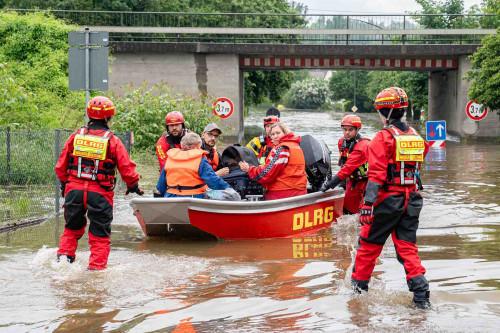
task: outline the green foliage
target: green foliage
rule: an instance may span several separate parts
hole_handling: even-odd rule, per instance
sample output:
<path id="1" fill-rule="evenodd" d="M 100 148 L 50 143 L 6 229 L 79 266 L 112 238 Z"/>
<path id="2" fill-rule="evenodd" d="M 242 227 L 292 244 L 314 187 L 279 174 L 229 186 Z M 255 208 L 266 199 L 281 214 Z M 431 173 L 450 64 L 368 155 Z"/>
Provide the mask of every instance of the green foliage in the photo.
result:
<path id="1" fill-rule="evenodd" d="M 244 73 L 244 93 L 245 103 L 248 105 L 256 105 L 261 103 L 268 99 L 273 103 L 277 103 L 289 88 L 293 79 L 293 75 L 292 72 L 284 71 L 253 71 Z"/>
<path id="2" fill-rule="evenodd" d="M 427 109 L 428 103 L 428 74 L 424 72 L 406 72 L 384 71 L 369 72 L 368 80 L 365 89 L 367 96 L 370 96 L 371 100 L 374 100 L 375 96 L 383 89 L 392 86 L 396 86 L 405 90 L 408 95 L 410 104 L 415 109 Z"/>
<path id="3" fill-rule="evenodd" d="M 67 33 L 75 28 L 49 16 L 38 14 L 19 15 L 12 13 L 0 13 L 0 126 L 5 125 L 29 128 L 56 127 L 75 127 L 77 123 L 81 121 L 83 112 L 78 110 L 77 105 L 84 105 L 83 94 L 69 92 L 68 88 L 67 69 L 68 65 L 67 54 Z"/>
<path id="4" fill-rule="evenodd" d="M 290 107 L 302 109 L 315 109 L 319 108 L 323 105 L 330 102 L 328 84 L 324 79 L 311 78 L 293 83 L 288 93 L 288 103 Z"/>
<path id="5" fill-rule="evenodd" d="M 113 98 L 117 110 L 117 114 L 113 120 L 113 129 L 116 131 L 133 131 L 135 143 L 134 147 L 140 149 L 154 150 L 154 146 L 158 138 L 165 130 L 165 125 L 164 120 L 167 113 L 173 111 L 179 111 L 183 113 L 186 121 L 186 127 L 195 132 L 201 133 L 206 124 L 215 120 L 211 108 L 209 101 L 203 98 L 197 99 L 172 93 L 164 84 L 159 84 L 149 88 L 144 85 L 137 89 L 128 91 L 122 96 Z"/>
<path id="6" fill-rule="evenodd" d="M 345 100 L 344 107 L 344 111 L 350 111 L 353 105 L 354 95 L 354 88 L 356 84 L 356 105 L 360 112 L 368 112 L 373 111 L 373 101 L 376 95 L 383 89 L 392 86 L 397 86 L 403 88 L 407 93 L 413 108 L 423 109 L 427 109 L 428 97 L 428 74 L 419 72 L 376 71 L 337 71 L 332 76 L 330 83 L 330 89 L 336 100 Z"/>
<path id="7" fill-rule="evenodd" d="M 472 62 L 472 69 L 468 74 L 468 79 L 473 80 L 469 92 L 469 96 L 473 99 L 488 106 L 493 109 L 500 109 L 500 35 L 498 30 L 496 35 L 492 35 L 487 37 L 482 40 L 482 46 L 475 52 L 471 58 Z"/>
<path id="8" fill-rule="evenodd" d="M 333 97 L 337 100 L 345 100 L 343 105 L 344 111 L 351 111 L 351 109 L 354 105 L 354 98 L 356 101 L 356 106 L 360 112 L 368 112 L 372 110 L 372 99 L 374 98 L 367 94 L 366 89 L 366 85 L 368 81 L 368 71 L 335 71 L 332 76 L 329 83 L 329 87 Z"/>

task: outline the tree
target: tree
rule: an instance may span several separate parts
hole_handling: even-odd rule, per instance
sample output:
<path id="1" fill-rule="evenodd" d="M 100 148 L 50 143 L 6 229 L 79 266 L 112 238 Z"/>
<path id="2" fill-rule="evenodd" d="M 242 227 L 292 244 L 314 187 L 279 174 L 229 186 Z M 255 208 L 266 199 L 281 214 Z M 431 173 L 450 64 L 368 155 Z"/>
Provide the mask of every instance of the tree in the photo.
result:
<path id="1" fill-rule="evenodd" d="M 343 70 L 341 71 L 336 71 L 331 77 L 329 85 L 332 96 L 337 100 L 345 100 L 344 111 L 350 111 L 354 104 L 354 100 L 356 100 L 355 104 L 360 112 L 369 112 L 372 108 L 371 104 L 372 97 L 369 96 L 366 91 L 366 85 L 369 79 L 367 71 L 357 70 L 358 71 Z"/>
<path id="2" fill-rule="evenodd" d="M 305 80 L 293 83 L 288 93 L 290 106 L 294 108 L 305 109 L 315 109 L 319 108 L 325 104 L 330 102 L 328 84 L 326 80 L 315 78 L 310 78 Z"/>
<path id="3" fill-rule="evenodd" d="M 475 52 L 471 58 L 472 62 L 472 69 L 468 74 L 468 79 L 473 81 L 469 90 L 469 97 L 476 100 L 481 103 L 485 104 L 493 109 L 500 109 L 500 34 L 499 36 L 500 30 L 498 30 L 496 35 L 492 35 L 487 37 L 482 40 L 481 47 Z"/>

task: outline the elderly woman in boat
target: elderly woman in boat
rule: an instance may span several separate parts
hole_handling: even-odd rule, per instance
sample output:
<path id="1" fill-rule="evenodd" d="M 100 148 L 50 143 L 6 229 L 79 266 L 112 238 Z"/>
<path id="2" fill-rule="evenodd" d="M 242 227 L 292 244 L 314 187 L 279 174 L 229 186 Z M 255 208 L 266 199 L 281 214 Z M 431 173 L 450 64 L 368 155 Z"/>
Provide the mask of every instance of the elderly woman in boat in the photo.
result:
<path id="1" fill-rule="evenodd" d="M 215 190 L 223 190 L 230 189 L 230 185 L 227 183 L 215 173 L 205 156 L 205 151 L 201 149 L 202 141 L 199 135 L 195 133 L 187 133 L 181 140 L 181 149 L 177 148 L 170 149 L 167 153 L 168 157 L 157 184 L 157 188 L 162 197 L 187 197 L 204 198 L 208 188 Z"/>
<path id="2" fill-rule="evenodd" d="M 241 170 L 248 173 L 250 179 L 254 180 L 261 184 L 266 190 L 264 197 L 267 200 L 278 199 L 302 195 L 307 193 L 307 180 L 304 155 L 300 147 L 300 137 L 295 135 L 284 123 L 278 122 L 272 126 L 270 133 L 270 137 L 274 146 L 270 154 L 267 156 L 265 165 L 257 166 L 251 166 L 247 163 L 243 161 L 239 163 Z"/>

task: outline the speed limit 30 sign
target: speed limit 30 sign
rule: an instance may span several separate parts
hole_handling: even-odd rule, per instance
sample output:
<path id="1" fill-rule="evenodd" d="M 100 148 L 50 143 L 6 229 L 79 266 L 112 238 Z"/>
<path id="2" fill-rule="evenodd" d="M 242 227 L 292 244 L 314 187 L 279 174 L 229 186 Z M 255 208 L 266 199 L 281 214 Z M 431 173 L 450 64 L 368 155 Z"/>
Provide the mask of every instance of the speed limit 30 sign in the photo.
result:
<path id="1" fill-rule="evenodd" d="M 489 111 L 487 107 L 474 101 L 469 101 L 466 106 L 465 110 L 466 114 L 471 120 L 476 121 L 480 121 L 486 117 Z"/>

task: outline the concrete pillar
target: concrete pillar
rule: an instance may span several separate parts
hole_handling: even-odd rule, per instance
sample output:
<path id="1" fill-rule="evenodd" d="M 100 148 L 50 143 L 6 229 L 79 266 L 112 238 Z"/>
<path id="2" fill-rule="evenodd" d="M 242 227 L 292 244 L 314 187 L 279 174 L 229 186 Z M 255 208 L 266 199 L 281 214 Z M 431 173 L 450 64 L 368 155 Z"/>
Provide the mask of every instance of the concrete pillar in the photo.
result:
<path id="1" fill-rule="evenodd" d="M 216 97 L 225 97 L 231 99 L 235 108 L 234 112 L 228 119 L 221 119 L 218 123 L 221 125 L 224 132 L 224 143 L 241 143 L 243 136 L 243 75 L 239 68 L 239 56 L 230 54 L 210 54 L 206 55 L 207 75 L 207 92 L 209 96 Z"/>
<path id="2" fill-rule="evenodd" d="M 466 74 L 471 68 L 471 64 L 468 56 L 460 56 L 458 60 L 458 70 L 449 71 L 431 72 L 429 76 L 429 120 L 446 120 L 447 124 L 447 129 L 449 133 L 460 137 L 483 138 L 498 138 L 500 135 L 500 118 L 498 112 L 491 111 L 486 118 L 479 122 L 472 121 L 465 115 L 465 107 L 468 101 L 468 91 L 470 87 L 470 83 L 466 78 Z"/>
<path id="3" fill-rule="evenodd" d="M 192 96 L 207 95 L 214 98 L 225 97 L 231 99 L 235 107 L 234 113 L 228 119 L 221 119 L 217 121 L 224 132 L 224 142 L 229 143 L 240 142 L 243 136 L 243 78 L 242 73 L 239 69 L 239 56 L 228 54 L 174 53 L 159 54 L 155 53 L 118 53 L 113 55 L 114 59 L 111 65 L 110 78 L 110 90 L 119 94 L 123 92 L 124 88 L 128 85 L 137 87 L 145 83 L 149 86 L 162 82 L 166 84 L 175 92 Z"/>

